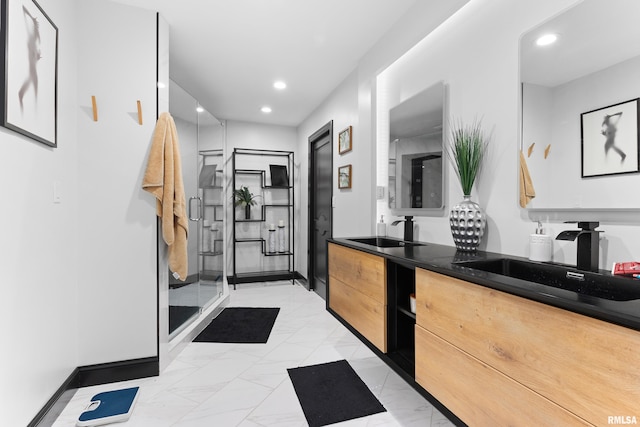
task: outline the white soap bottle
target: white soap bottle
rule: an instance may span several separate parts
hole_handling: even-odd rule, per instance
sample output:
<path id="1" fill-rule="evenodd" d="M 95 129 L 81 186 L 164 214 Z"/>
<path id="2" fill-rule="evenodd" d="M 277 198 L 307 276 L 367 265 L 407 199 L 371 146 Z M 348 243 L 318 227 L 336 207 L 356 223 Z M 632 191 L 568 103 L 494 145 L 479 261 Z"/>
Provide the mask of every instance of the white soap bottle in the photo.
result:
<path id="1" fill-rule="evenodd" d="M 552 241 L 551 236 L 545 234 L 540 221 L 538 223 L 535 233 L 530 235 L 529 243 L 530 247 L 529 255 L 529 259 L 533 261 L 548 262 L 552 261 Z"/>
<path id="2" fill-rule="evenodd" d="M 383 215 L 381 215 L 380 222 L 375 225 L 377 225 L 376 230 L 376 235 L 379 237 L 386 237 L 387 233 L 386 226 L 383 219 Z"/>

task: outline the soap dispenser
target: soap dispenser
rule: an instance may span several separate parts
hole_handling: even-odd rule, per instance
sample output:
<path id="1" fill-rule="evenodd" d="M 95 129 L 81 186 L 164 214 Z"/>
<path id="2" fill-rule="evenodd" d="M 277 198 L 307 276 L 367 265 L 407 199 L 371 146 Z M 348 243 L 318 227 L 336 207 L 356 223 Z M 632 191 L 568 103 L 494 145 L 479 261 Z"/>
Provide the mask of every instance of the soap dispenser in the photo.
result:
<path id="1" fill-rule="evenodd" d="M 381 222 L 377 223 L 376 235 L 379 237 L 386 237 L 386 224 L 385 224 L 383 219 L 383 215 L 381 215 L 380 221 Z"/>
<path id="2" fill-rule="evenodd" d="M 538 221 L 535 233 L 530 235 L 529 243 L 530 247 L 529 254 L 529 259 L 533 261 L 550 262 L 552 259 L 552 244 L 553 240 L 550 235 L 545 234 L 542 225 L 540 221 Z"/>

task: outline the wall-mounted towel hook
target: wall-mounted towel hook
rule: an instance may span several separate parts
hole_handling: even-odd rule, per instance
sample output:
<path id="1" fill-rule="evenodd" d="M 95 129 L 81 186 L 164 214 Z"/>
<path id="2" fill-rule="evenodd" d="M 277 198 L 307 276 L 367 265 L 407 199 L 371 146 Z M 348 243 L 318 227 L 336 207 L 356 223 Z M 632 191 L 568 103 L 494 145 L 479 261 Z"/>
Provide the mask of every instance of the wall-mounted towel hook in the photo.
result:
<path id="1" fill-rule="evenodd" d="M 535 145 L 535 143 L 533 143 L 529 146 L 528 151 L 528 157 L 531 157 L 531 155 L 533 151 L 533 149 Z"/>
<path id="2" fill-rule="evenodd" d="M 550 151 L 551 146 L 550 144 L 548 145 L 547 146 L 544 151 L 544 159 L 547 159 L 548 156 Z"/>
<path id="3" fill-rule="evenodd" d="M 142 112 L 141 101 L 139 100 L 137 100 L 137 107 L 138 117 L 138 121 L 140 125 L 143 125 L 143 119 Z"/>
<path id="4" fill-rule="evenodd" d="M 98 120 L 98 114 L 96 97 L 95 96 L 91 96 L 92 104 L 93 116 L 93 120 L 97 122 Z"/>

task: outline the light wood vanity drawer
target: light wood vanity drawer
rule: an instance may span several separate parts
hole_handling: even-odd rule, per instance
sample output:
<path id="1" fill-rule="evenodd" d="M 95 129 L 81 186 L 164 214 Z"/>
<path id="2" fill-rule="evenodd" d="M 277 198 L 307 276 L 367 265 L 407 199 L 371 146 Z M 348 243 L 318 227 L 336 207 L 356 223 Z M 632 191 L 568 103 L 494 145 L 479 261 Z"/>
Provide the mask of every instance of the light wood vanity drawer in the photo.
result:
<path id="1" fill-rule="evenodd" d="M 352 249 L 330 243 L 328 246 L 329 266 L 329 275 L 339 279 L 346 284 L 381 303 L 386 305 L 386 265 L 383 257 L 378 256 Z"/>
<path id="2" fill-rule="evenodd" d="M 640 423 L 640 332 L 460 280 L 417 268 L 416 284 L 417 308 L 417 323 L 462 350 L 595 425 L 606 425 L 610 416 L 635 416 Z"/>
<path id="3" fill-rule="evenodd" d="M 359 292 L 335 277 L 331 277 L 329 289 L 329 299 L 331 308 L 379 349 L 383 352 L 387 351 L 386 345 L 387 341 L 386 306 L 383 304 Z"/>
<path id="4" fill-rule="evenodd" d="M 469 426 L 485 426 L 489 427 L 502 426 L 584 426 L 591 425 L 489 366 L 465 353 L 417 325 L 415 332 L 416 342 L 416 381 Z"/>

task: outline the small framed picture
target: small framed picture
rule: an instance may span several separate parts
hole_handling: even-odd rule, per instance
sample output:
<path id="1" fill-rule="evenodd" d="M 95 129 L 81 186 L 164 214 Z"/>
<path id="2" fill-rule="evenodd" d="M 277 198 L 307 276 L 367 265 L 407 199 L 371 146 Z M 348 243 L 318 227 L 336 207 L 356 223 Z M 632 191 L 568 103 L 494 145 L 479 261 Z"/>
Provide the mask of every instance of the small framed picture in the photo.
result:
<path id="1" fill-rule="evenodd" d="M 2 51 L 0 68 L 3 79 L 0 113 L 3 126 L 49 146 L 57 147 L 57 51 L 58 29 L 40 6 L 35 0 L 3 0 L 1 13 Z"/>
<path id="2" fill-rule="evenodd" d="M 640 171 L 639 143 L 640 144 L 638 131 L 639 115 L 639 98 L 627 101 L 581 114 L 582 163 L 581 168 L 583 178 L 617 174 L 636 173 Z"/>
<path id="3" fill-rule="evenodd" d="M 287 170 L 287 166 L 283 165 L 270 165 L 271 183 L 271 187 L 281 187 L 285 188 L 289 186 L 289 182 Z"/>
<path id="4" fill-rule="evenodd" d="M 339 133 L 339 154 L 343 154 L 347 152 L 352 150 L 352 127 L 350 126 Z"/>
<path id="5" fill-rule="evenodd" d="M 338 189 L 347 189 L 351 188 L 352 184 L 352 166 L 350 163 L 349 165 L 343 166 L 338 168 Z"/>

